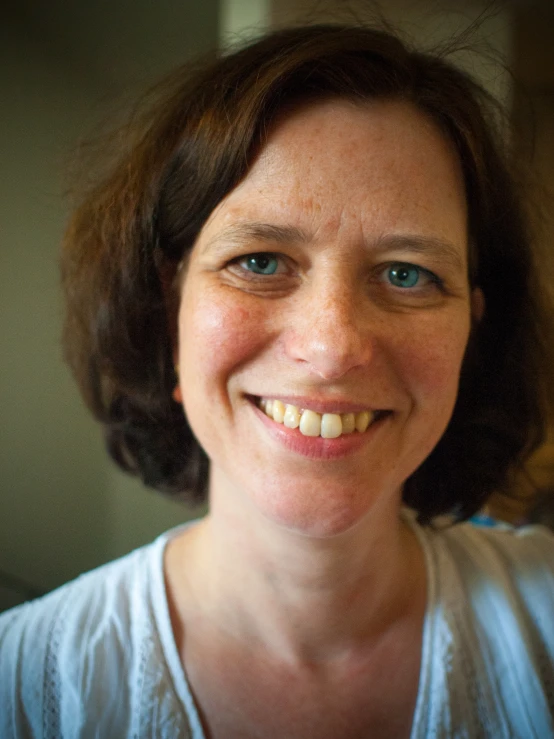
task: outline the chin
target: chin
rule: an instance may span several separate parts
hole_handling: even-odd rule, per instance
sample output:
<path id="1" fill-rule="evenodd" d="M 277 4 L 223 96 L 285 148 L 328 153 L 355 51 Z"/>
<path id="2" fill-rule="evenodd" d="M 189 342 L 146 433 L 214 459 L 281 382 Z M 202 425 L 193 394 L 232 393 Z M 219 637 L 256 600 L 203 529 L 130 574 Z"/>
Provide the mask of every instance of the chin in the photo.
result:
<path id="1" fill-rule="evenodd" d="M 367 499 L 367 491 L 364 500 L 355 500 L 353 495 L 347 499 L 344 495 L 340 496 L 342 500 L 333 500 L 323 492 L 323 496 L 306 495 L 299 501 L 297 493 L 292 500 L 282 494 L 277 497 L 258 501 L 258 509 L 265 519 L 279 527 L 299 535 L 313 538 L 328 539 L 345 534 L 356 527 L 370 514 L 373 507 L 372 501 Z"/>

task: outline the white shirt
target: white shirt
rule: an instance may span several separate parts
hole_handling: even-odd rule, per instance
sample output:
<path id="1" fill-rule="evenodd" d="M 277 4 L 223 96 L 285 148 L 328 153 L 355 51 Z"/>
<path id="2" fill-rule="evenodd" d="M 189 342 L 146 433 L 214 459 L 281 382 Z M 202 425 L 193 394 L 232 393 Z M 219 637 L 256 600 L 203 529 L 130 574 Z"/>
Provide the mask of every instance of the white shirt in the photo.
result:
<path id="1" fill-rule="evenodd" d="M 45 739 L 145 737 L 203 739 L 201 725 L 173 637 L 164 582 L 163 555 L 166 542 L 183 528 L 164 533 L 155 542 L 82 576 L 42 598 L 0 615 L 0 738 L 40 737 Z M 419 689 L 410 739 L 554 738 L 554 535 L 539 527 L 482 529 L 466 523 L 438 531 L 413 525 L 424 549 L 427 569 L 428 599 L 424 630 Z"/>

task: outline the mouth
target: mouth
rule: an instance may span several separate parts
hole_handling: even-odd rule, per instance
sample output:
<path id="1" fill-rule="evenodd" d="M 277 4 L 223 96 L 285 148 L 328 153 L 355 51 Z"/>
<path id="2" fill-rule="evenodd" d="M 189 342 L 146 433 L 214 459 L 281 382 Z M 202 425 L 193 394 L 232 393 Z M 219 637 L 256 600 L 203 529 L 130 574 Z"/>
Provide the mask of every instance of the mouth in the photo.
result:
<path id="1" fill-rule="evenodd" d="M 276 399 L 260 397 L 251 398 L 256 406 L 267 416 L 276 423 L 291 429 L 296 429 L 305 437 L 320 437 L 326 439 L 334 439 L 352 434 L 363 434 L 375 423 L 391 411 L 366 409 L 355 412 L 330 412 L 320 413 L 312 409 L 301 407 Z"/>

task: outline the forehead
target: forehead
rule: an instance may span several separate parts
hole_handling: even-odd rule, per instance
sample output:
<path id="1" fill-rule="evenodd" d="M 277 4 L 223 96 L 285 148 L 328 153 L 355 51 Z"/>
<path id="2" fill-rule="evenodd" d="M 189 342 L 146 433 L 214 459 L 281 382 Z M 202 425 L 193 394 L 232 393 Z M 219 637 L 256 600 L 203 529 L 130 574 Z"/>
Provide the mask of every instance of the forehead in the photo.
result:
<path id="1" fill-rule="evenodd" d="M 236 221 L 260 220 L 271 223 L 285 223 L 325 236 L 356 226 L 370 236 L 390 232 L 430 231 L 435 238 L 447 238 L 455 231 L 465 244 L 467 214 L 461 166 L 453 146 L 432 120 L 408 103 L 396 101 L 374 101 L 357 104 L 341 100 L 330 100 L 301 107 L 279 118 L 270 130 L 267 140 L 245 177 L 213 212 L 205 227 L 210 231 L 214 224 L 227 225 Z"/>

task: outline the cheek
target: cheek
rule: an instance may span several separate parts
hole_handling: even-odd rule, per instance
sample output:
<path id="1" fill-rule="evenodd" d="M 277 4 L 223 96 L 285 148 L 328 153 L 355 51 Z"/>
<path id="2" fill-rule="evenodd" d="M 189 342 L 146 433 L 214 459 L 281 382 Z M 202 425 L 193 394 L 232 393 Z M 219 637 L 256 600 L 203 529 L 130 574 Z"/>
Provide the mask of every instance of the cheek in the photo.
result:
<path id="1" fill-rule="evenodd" d="M 453 407 L 457 393 L 460 371 L 469 335 L 469 318 L 465 314 L 453 320 L 437 322 L 410 333 L 411 339 L 400 354 L 403 362 L 402 374 L 406 382 L 411 385 L 416 398 L 425 398 L 430 406 Z"/>
<path id="2" fill-rule="evenodd" d="M 407 463 L 404 469 L 405 479 L 429 455 L 444 433 L 451 419 L 458 393 L 460 372 L 469 331 L 469 321 L 461 320 L 449 322 L 445 325 L 440 322 L 427 327 L 425 331 L 413 331 L 409 340 L 397 355 L 401 363 L 396 368 L 396 374 L 402 378 L 405 394 L 410 400 L 404 418 L 405 422 L 404 450 L 406 454 Z"/>
<path id="3" fill-rule="evenodd" d="M 248 300 L 238 299 L 233 295 L 223 295 L 207 288 L 186 296 L 182 304 L 179 319 L 179 348 L 181 371 L 185 393 L 187 393 L 187 382 L 192 381 L 193 385 L 209 385 L 211 393 L 220 391 L 230 378 L 232 373 L 255 355 L 264 341 L 264 321 Z"/>

